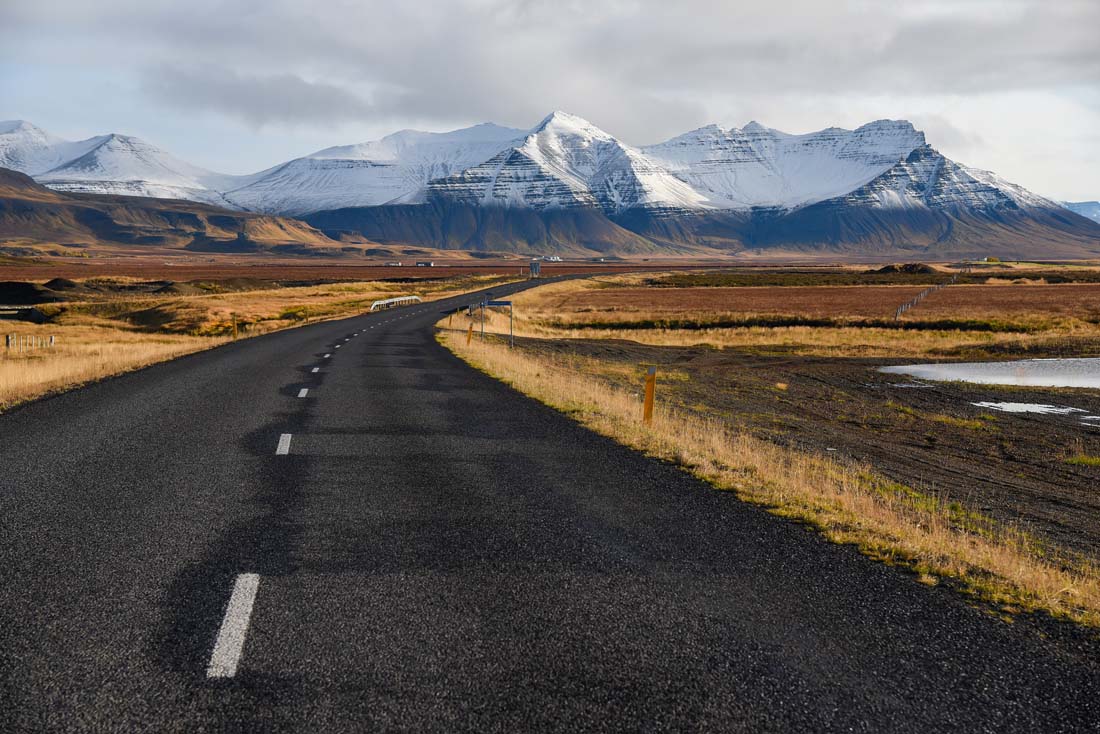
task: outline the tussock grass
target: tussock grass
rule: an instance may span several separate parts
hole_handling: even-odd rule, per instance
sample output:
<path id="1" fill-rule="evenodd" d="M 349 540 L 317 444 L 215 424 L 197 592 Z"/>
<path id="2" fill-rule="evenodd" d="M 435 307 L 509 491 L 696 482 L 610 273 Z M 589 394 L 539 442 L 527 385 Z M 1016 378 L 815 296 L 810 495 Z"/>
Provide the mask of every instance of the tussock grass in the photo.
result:
<path id="1" fill-rule="evenodd" d="M 1100 626 L 1100 570 L 1083 559 L 1058 555 L 1017 529 L 997 525 L 991 520 L 962 506 L 881 478 L 869 466 L 853 464 L 768 443 L 723 423 L 659 405 L 651 426 L 642 425 L 640 397 L 579 372 L 575 362 L 514 348 L 493 337 L 465 345 L 465 324 L 455 320 L 456 331 L 440 329 L 440 341 L 469 363 L 570 416 L 590 428 L 648 454 L 677 463 L 696 476 L 776 514 L 810 524 L 832 541 L 854 544 L 870 557 L 911 569 L 922 583 L 947 583 L 1003 609 L 1037 611 L 1091 626 Z"/>
<path id="2" fill-rule="evenodd" d="M 1065 463 L 1079 466 L 1100 467 L 1100 456 L 1096 456 L 1084 454 L 1079 454 L 1065 459 Z"/>

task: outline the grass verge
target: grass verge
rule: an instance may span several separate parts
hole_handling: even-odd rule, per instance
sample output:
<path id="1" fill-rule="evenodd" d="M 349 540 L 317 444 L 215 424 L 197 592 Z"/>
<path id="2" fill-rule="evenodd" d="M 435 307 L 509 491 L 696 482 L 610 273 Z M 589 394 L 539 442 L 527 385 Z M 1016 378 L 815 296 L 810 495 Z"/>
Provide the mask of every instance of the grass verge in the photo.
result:
<path id="1" fill-rule="evenodd" d="M 726 424 L 686 412 L 660 406 L 650 427 L 640 423 L 641 408 L 638 396 L 581 373 L 573 362 L 510 348 L 496 336 L 466 344 L 465 323 L 462 331 L 440 328 L 438 339 L 466 362 L 575 419 L 588 428 L 655 457 L 671 461 L 719 489 L 735 492 L 739 498 L 766 507 L 772 513 L 812 525 L 833 542 L 854 544 L 867 556 L 912 570 L 924 584 L 945 583 L 1008 612 L 1040 612 L 1093 627 L 1100 627 L 1100 570 L 1087 561 L 1053 551 L 1018 529 L 1005 527 L 962 506 L 887 480 L 870 468 L 776 445 L 753 437 Z"/>

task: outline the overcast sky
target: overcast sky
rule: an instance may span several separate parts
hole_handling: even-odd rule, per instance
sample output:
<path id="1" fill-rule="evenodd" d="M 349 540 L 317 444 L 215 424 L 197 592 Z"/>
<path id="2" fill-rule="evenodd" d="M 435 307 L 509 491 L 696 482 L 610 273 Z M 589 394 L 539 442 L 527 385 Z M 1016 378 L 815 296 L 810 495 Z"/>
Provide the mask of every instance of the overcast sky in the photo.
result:
<path id="1" fill-rule="evenodd" d="M 570 110 L 631 144 L 648 144 L 712 122 L 737 128 L 752 120 L 789 132 L 805 132 L 830 126 L 852 127 L 879 118 L 909 118 L 950 158 L 990 170 L 1046 196 L 1071 200 L 1100 198 L 1100 0 L 802 1 L 495 0 L 403 1 L 179 0 L 0 0 L 0 119 L 23 118 L 69 139 L 111 132 L 137 135 L 193 163 L 228 173 L 252 172 L 323 147 L 370 140 L 401 128 L 446 130 L 488 120 L 526 129 L 554 109 Z"/>

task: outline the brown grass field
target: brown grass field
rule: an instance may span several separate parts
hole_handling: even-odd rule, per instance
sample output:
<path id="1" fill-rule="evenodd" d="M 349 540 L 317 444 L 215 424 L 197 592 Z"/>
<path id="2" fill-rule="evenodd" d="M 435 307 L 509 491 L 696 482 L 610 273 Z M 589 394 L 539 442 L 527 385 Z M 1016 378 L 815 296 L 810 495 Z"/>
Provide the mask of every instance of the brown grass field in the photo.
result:
<path id="1" fill-rule="evenodd" d="M 601 312 L 623 317 L 627 314 L 656 318 L 693 313 L 787 314 L 814 317 L 890 319 L 897 307 L 923 290 L 923 286 L 872 286 L 807 286 L 722 288 L 657 288 L 635 287 L 585 289 L 545 304 L 566 309 L 566 313 Z M 1100 283 L 1071 283 L 1052 285 L 958 284 L 933 293 L 914 310 L 902 316 L 904 320 L 990 318 L 1010 320 L 1014 317 L 1054 316 L 1087 320 L 1100 320 Z"/>
<path id="2" fill-rule="evenodd" d="M 895 308 L 923 290 L 923 286 L 830 286 L 818 287 L 792 286 L 788 287 L 706 288 L 691 288 L 683 289 L 632 287 L 585 290 L 569 305 L 572 312 L 581 313 L 586 311 L 613 312 L 617 315 L 637 314 L 644 318 L 659 318 L 688 312 L 707 313 L 796 314 L 812 317 L 851 317 L 884 318 L 893 314 Z"/>
<path id="3" fill-rule="evenodd" d="M 1049 285 L 952 285 L 935 293 L 894 323 L 894 309 L 925 286 L 811 286 L 671 288 L 645 286 L 653 274 L 603 276 L 547 285 L 516 297 L 516 333 L 523 336 L 580 339 L 623 339 L 651 345 L 751 349 L 758 353 L 830 356 L 979 358 L 1016 353 L 1021 356 L 1064 356 L 1094 350 L 1100 342 L 1100 284 L 1080 283 Z M 495 328 L 507 325 L 491 316 Z"/>

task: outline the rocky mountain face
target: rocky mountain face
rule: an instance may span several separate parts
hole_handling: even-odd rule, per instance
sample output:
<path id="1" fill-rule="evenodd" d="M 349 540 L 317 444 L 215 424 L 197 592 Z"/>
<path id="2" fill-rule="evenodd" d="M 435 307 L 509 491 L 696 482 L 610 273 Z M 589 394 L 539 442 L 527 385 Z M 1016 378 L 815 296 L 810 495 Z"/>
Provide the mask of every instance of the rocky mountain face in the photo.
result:
<path id="1" fill-rule="evenodd" d="M 243 210 L 300 216 L 334 236 L 358 235 L 377 240 L 457 248 L 552 252 L 644 252 L 760 248 L 827 248 L 890 252 L 935 248 L 1001 255 L 1037 247 L 1025 256 L 1088 257 L 1100 253 L 1100 224 L 994 175 L 947 159 L 928 144 L 923 134 L 906 121 L 879 120 L 852 130 L 833 128 L 797 136 L 751 123 L 740 129 L 710 125 L 652 146 L 632 147 L 577 116 L 556 111 L 528 131 L 485 124 L 446 133 L 402 131 L 373 142 L 329 148 L 248 176 L 227 176 L 195 167 L 139 139 L 112 134 L 77 142 L 63 141 L 25 122 L 0 123 L 0 160 L 56 190 L 193 199 Z"/>
<path id="2" fill-rule="evenodd" d="M 687 184 L 666 171 L 640 151 L 626 145 L 581 118 L 556 111 L 543 120 L 516 144 L 503 150 L 488 160 L 454 175 L 430 181 L 427 188 L 427 197 L 464 205 L 520 207 L 543 211 L 550 209 L 592 208 L 611 214 L 637 207 L 692 209 L 705 206 L 705 200 Z"/>

